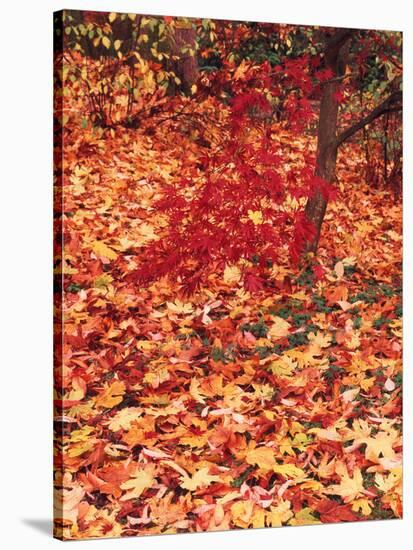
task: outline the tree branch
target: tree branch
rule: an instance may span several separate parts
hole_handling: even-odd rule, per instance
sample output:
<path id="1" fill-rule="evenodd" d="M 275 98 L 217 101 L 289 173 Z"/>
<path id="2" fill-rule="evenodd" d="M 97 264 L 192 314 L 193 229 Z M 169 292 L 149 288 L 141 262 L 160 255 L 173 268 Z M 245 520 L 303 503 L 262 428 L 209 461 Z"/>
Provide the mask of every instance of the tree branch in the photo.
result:
<path id="1" fill-rule="evenodd" d="M 397 91 L 392 93 L 389 97 L 380 104 L 372 111 L 362 119 L 360 121 L 349 127 L 337 136 L 335 144 L 337 148 L 345 141 L 348 139 L 361 129 L 375 120 L 375 119 L 388 112 L 400 111 L 402 108 L 402 91 Z"/>

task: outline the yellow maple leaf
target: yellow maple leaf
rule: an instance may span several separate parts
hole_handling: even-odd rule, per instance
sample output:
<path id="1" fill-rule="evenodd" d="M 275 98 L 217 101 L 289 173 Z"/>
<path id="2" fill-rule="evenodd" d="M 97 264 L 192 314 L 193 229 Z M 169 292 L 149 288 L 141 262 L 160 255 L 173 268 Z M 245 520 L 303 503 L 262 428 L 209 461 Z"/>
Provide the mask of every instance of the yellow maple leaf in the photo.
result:
<path id="1" fill-rule="evenodd" d="M 328 463 L 329 457 L 330 456 L 326 453 L 322 458 L 317 468 L 317 475 L 319 478 L 323 478 L 327 479 L 334 475 L 335 471 L 336 463 L 336 459 L 334 458 L 329 462 Z"/>
<path id="2" fill-rule="evenodd" d="M 98 256 L 103 257 L 109 260 L 116 260 L 117 256 L 117 254 L 113 249 L 108 246 L 102 241 L 96 240 L 91 243 L 91 247 L 94 253 Z"/>
<path id="3" fill-rule="evenodd" d="M 318 524 L 322 522 L 316 518 L 313 514 L 313 510 L 309 508 L 304 508 L 296 513 L 294 517 L 289 521 L 289 525 L 303 525 Z"/>
<path id="4" fill-rule="evenodd" d="M 288 352 L 288 356 L 296 360 L 298 364 L 299 368 L 304 368 L 316 365 L 320 368 L 324 360 L 327 364 L 328 362 L 325 357 L 321 362 L 318 358 L 321 354 L 321 350 L 318 346 L 310 345 L 303 351 L 298 349 L 294 349 Z"/>
<path id="5" fill-rule="evenodd" d="M 92 450 L 95 445 L 96 440 L 93 438 L 90 439 L 76 444 L 70 447 L 67 453 L 69 457 L 73 458 L 81 455 L 91 450 Z"/>
<path id="6" fill-rule="evenodd" d="M 374 385 L 376 378 L 375 376 L 366 378 L 360 380 L 360 386 L 364 391 L 368 391 Z"/>
<path id="7" fill-rule="evenodd" d="M 232 522 L 237 526 L 242 528 L 246 528 L 249 526 L 254 506 L 253 501 L 238 501 L 231 505 L 231 510 Z"/>
<path id="8" fill-rule="evenodd" d="M 103 289 L 109 286 L 113 281 L 113 277 L 109 274 L 105 273 L 96 278 L 93 284 L 94 288 L 98 288 Z"/>
<path id="9" fill-rule="evenodd" d="M 255 528 L 261 528 L 265 527 L 265 517 L 266 519 L 265 513 L 263 509 L 256 509 L 253 514 L 252 518 L 251 519 L 252 527 Z"/>
<path id="10" fill-rule="evenodd" d="M 252 221 L 254 225 L 259 225 L 263 224 L 263 215 L 261 211 L 256 211 L 248 210 L 248 218 Z"/>
<path id="11" fill-rule="evenodd" d="M 136 344 L 137 349 L 141 350 L 142 351 L 152 351 L 159 345 L 156 341 L 146 340 L 139 340 Z"/>
<path id="12" fill-rule="evenodd" d="M 272 470 L 276 463 L 273 449 L 266 447 L 260 447 L 248 451 L 245 458 L 247 463 L 251 465 L 258 465 L 261 469 L 269 471 Z"/>
<path id="13" fill-rule="evenodd" d="M 181 476 L 181 487 L 190 491 L 194 491 L 201 487 L 207 487 L 212 483 L 220 480 L 219 476 L 209 474 L 209 467 L 204 467 L 191 476 Z"/>
<path id="14" fill-rule="evenodd" d="M 138 470 L 131 479 L 125 482 L 121 485 L 121 489 L 129 491 L 120 498 L 121 501 L 139 498 L 144 491 L 146 489 L 152 486 L 154 479 L 153 475 L 151 471 L 143 470 Z"/>
<path id="15" fill-rule="evenodd" d="M 271 400 L 274 394 L 275 390 L 275 389 L 272 385 L 268 384 L 256 384 L 252 383 L 252 385 L 254 389 L 254 397 L 263 401 L 267 401 Z"/>
<path id="16" fill-rule="evenodd" d="M 72 431 L 71 435 L 70 436 L 70 441 L 74 443 L 83 442 L 87 441 L 90 439 L 90 435 L 94 432 L 94 428 L 90 426 L 86 425 L 81 428 L 82 429 Z"/>
<path id="17" fill-rule="evenodd" d="M 291 376 L 293 372 L 297 367 L 297 362 L 292 360 L 289 356 L 285 355 L 270 363 L 269 368 L 270 371 L 277 376 L 283 376 L 287 377 Z"/>
<path id="18" fill-rule="evenodd" d="M 139 232 L 141 236 L 142 236 L 144 240 L 143 242 L 144 242 L 155 239 L 157 236 L 154 231 L 154 226 L 148 223 L 142 223 L 139 227 Z"/>
<path id="19" fill-rule="evenodd" d="M 144 374 L 143 382 L 150 385 L 154 388 L 158 388 L 160 384 L 170 379 L 170 375 L 168 369 L 163 367 L 154 372 L 148 372 Z"/>
<path id="20" fill-rule="evenodd" d="M 276 506 L 271 506 L 269 510 L 266 514 L 267 518 L 267 524 L 272 527 L 278 527 L 292 518 L 294 514 L 291 509 L 291 505 L 290 501 L 282 501 Z"/>
<path id="21" fill-rule="evenodd" d="M 189 392 L 193 399 L 199 403 L 204 404 L 205 404 L 205 400 L 204 399 L 199 391 L 200 385 L 201 385 L 200 381 L 196 378 L 192 378 L 190 385 L 190 389 Z"/>
<path id="22" fill-rule="evenodd" d="M 381 432 L 377 433 L 374 437 L 368 437 L 365 441 L 367 445 L 365 453 L 366 459 L 376 463 L 379 461 L 379 457 L 382 456 L 385 458 L 392 459 L 394 458 L 396 454 L 392 447 L 397 445 L 397 440 L 398 436 L 397 432 L 393 431 L 392 433 Z"/>
<path id="23" fill-rule="evenodd" d="M 336 465 L 336 472 L 341 478 L 340 484 L 336 484 L 329 486 L 326 490 L 326 494 L 332 494 L 341 496 L 344 502 L 348 503 L 364 495 L 365 491 L 363 484 L 363 479 L 360 468 L 356 467 L 353 472 L 353 477 L 350 477 L 346 465 L 341 462 Z"/>
<path id="24" fill-rule="evenodd" d="M 225 268 L 224 273 L 224 282 L 227 283 L 235 283 L 239 282 L 241 274 L 240 269 L 236 266 L 228 266 L 228 264 Z"/>
<path id="25" fill-rule="evenodd" d="M 399 319 L 397 319 L 389 323 L 389 328 L 390 327 L 393 334 L 397 337 L 398 337 L 402 338 L 403 334 L 402 329 L 402 321 Z"/>
<path id="26" fill-rule="evenodd" d="M 243 77 L 246 72 L 247 72 L 249 68 L 249 64 L 247 63 L 245 59 L 243 59 L 234 72 L 234 74 L 233 76 L 234 80 L 238 80 Z"/>
<path id="27" fill-rule="evenodd" d="M 372 508 L 370 503 L 369 503 L 368 499 L 364 498 L 360 498 L 353 501 L 351 509 L 356 512 L 360 511 L 364 516 L 369 516 L 371 512 Z"/>
<path id="28" fill-rule="evenodd" d="M 176 299 L 175 302 L 167 302 L 166 304 L 169 311 L 174 314 L 189 314 L 193 312 L 193 307 L 191 303 L 185 303 L 181 301 L 178 299 Z"/>
<path id="29" fill-rule="evenodd" d="M 116 380 L 108 386 L 106 386 L 102 394 L 98 395 L 96 399 L 96 406 L 104 408 L 112 408 L 117 405 L 123 400 L 123 396 L 126 390 L 124 382 Z"/>
<path id="30" fill-rule="evenodd" d="M 114 432 L 121 430 L 128 430 L 131 428 L 132 422 L 139 419 L 142 415 L 142 409 L 135 407 L 127 407 L 117 412 L 115 416 L 111 418 L 109 425 L 109 429 Z"/>
<path id="31" fill-rule="evenodd" d="M 335 426 L 331 426 L 325 429 L 323 428 L 312 428 L 308 430 L 308 433 L 312 434 L 312 433 L 316 434 L 317 438 L 322 440 L 333 441 L 342 441 L 343 437 L 337 432 L 337 427 Z"/>
<path id="32" fill-rule="evenodd" d="M 284 337 L 288 335 L 291 325 L 281 317 L 274 317 L 274 323 L 270 328 L 267 336 L 273 340 L 277 340 Z"/>
<path id="33" fill-rule="evenodd" d="M 375 483 L 379 489 L 384 493 L 389 493 L 397 486 L 401 483 L 402 479 L 402 468 L 396 468 L 390 472 L 388 476 L 385 477 L 385 475 L 380 473 L 375 473 Z"/>
<path id="34" fill-rule="evenodd" d="M 305 472 L 303 470 L 296 466 L 292 464 L 276 464 L 273 468 L 274 473 L 278 473 L 284 476 L 285 477 L 294 478 L 303 477 L 305 476 Z"/>
<path id="35" fill-rule="evenodd" d="M 332 339 L 332 335 L 327 333 L 318 332 L 315 334 L 311 332 L 310 332 L 307 337 L 310 342 L 315 345 L 321 348 L 325 348 L 330 346 Z"/>

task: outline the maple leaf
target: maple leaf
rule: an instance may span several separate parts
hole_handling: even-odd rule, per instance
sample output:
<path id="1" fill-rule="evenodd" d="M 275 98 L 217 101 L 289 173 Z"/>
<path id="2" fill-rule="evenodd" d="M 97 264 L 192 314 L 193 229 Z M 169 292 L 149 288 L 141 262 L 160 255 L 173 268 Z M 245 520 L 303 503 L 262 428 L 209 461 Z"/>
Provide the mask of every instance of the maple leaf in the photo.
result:
<path id="1" fill-rule="evenodd" d="M 65 398 L 69 401 L 79 401 L 83 399 L 85 395 L 87 390 L 87 386 L 85 382 L 82 378 L 78 377 L 74 377 L 72 380 L 72 386 L 73 388 Z"/>
<path id="2" fill-rule="evenodd" d="M 91 243 L 91 247 L 94 253 L 98 256 L 105 258 L 109 260 L 116 260 L 117 258 L 117 254 L 113 249 L 108 246 L 102 241 L 94 241 Z"/>
<path id="3" fill-rule="evenodd" d="M 379 490 L 384 493 L 388 493 L 390 492 L 401 483 L 402 479 L 402 471 L 400 467 L 394 469 L 387 475 L 379 473 L 375 473 L 375 483 Z"/>
<path id="4" fill-rule="evenodd" d="M 167 306 L 168 310 L 174 314 L 189 314 L 193 312 L 193 307 L 191 303 L 186 303 L 182 302 L 178 299 L 176 299 L 175 302 L 167 302 Z"/>
<path id="5" fill-rule="evenodd" d="M 268 332 L 268 336 L 273 340 L 277 340 L 282 338 L 288 335 L 291 325 L 284 319 L 280 317 L 273 317 L 274 323 L 270 328 Z"/>
<path id="6" fill-rule="evenodd" d="M 224 282 L 227 283 L 235 283 L 239 282 L 241 275 L 240 269 L 236 266 L 228 266 L 228 264 L 225 268 L 224 273 Z"/>
<path id="7" fill-rule="evenodd" d="M 199 391 L 200 385 L 201 385 L 199 380 L 195 378 L 192 378 L 190 386 L 190 394 L 198 403 L 205 404 L 205 400 L 202 396 Z"/>
<path id="8" fill-rule="evenodd" d="M 93 438 L 89 438 L 88 440 L 82 442 L 71 446 L 68 450 L 67 454 L 70 458 L 74 458 L 82 455 L 87 452 L 91 451 L 94 447 L 97 440 Z"/>
<path id="9" fill-rule="evenodd" d="M 113 281 L 113 277 L 107 273 L 96 278 L 94 282 L 94 287 L 97 288 L 103 288 L 101 289 L 108 287 Z"/>
<path id="10" fill-rule="evenodd" d="M 357 396 L 360 392 L 360 388 L 355 388 L 344 391 L 341 395 L 341 399 L 342 398 L 344 402 L 349 403 L 353 402 Z"/>
<path id="11" fill-rule="evenodd" d="M 180 486 L 192 492 L 202 487 L 208 487 L 211 483 L 216 482 L 220 480 L 219 476 L 209 474 L 209 467 L 204 467 L 194 473 L 191 477 L 187 475 L 180 478 L 181 480 Z"/>
<path id="12" fill-rule="evenodd" d="M 372 510 L 372 506 L 368 500 L 368 499 L 364 498 L 360 498 L 353 501 L 351 508 L 353 511 L 360 512 L 365 516 L 369 516 L 370 515 Z"/>
<path id="13" fill-rule="evenodd" d="M 295 369 L 298 367 L 298 363 L 292 359 L 287 355 L 283 355 L 282 357 L 276 360 L 271 362 L 268 368 L 274 374 L 278 376 L 283 376 L 290 377 Z"/>
<path id="14" fill-rule="evenodd" d="M 351 510 L 348 505 L 342 505 L 337 502 L 329 499 L 323 499 L 317 506 L 317 510 L 323 523 L 332 523 L 340 521 L 354 521 L 359 518 L 352 511 L 358 511 L 359 508 L 356 505 L 354 508 L 355 503 L 360 502 L 360 498 L 358 501 L 354 501 Z"/>
<path id="15" fill-rule="evenodd" d="M 366 491 L 363 485 L 363 479 L 360 468 L 356 467 L 353 472 L 353 476 L 351 478 L 346 466 L 343 462 L 339 462 L 336 466 L 336 473 L 341 477 L 340 484 L 332 484 L 326 489 L 326 493 L 341 496 L 344 502 L 348 503 L 358 498 L 363 497 Z"/>
<path id="16" fill-rule="evenodd" d="M 252 385 L 254 389 L 254 394 L 256 398 L 261 400 L 262 402 L 271 400 L 274 394 L 274 387 L 268 384 L 252 384 Z"/>
<path id="17" fill-rule="evenodd" d="M 263 223 L 263 215 L 261 211 L 256 211 L 248 210 L 248 218 L 252 221 L 254 225 L 259 225 Z"/>
<path id="18" fill-rule="evenodd" d="M 264 285 L 264 281 L 261 277 L 256 275 L 252 273 L 247 273 L 244 278 L 244 285 L 246 289 L 247 290 L 252 293 L 258 292 L 262 289 Z"/>
<path id="19" fill-rule="evenodd" d="M 76 443 L 80 442 L 84 442 L 88 440 L 90 436 L 95 430 L 92 426 L 87 425 L 78 430 L 73 430 L 70 436 L 70 441 Z"/>
<path id="20" fill-rule="evenodd" d="M 321 348 L 325 348 L 330 346 L 331 344 L 332 339 L 332 335 L 327 333 L 318 332 L 315 334 L 311 332 L 307 335 L 309 341 L 314 345 L 315 345 Z"/>
<path id="21" fill-rule="evenodd" d="M 288 352 L 288 356 L 296 360 L 300 368 L 305 368 L 309 366 L 317 365 L 321 368 L 326 361 L 320 360 L 318 358 L 321 354 L 320 347 L 313 345 L 309 345 L 306 349 L 302 351 L 298 350 L 292 350 Z"/>
<path id="22" fill-rule="evenodd" d="M 266 514 L 268 525 L 274 527 L 278 527 L 282 525 L 292 518 L 294 514 L 291 508 L 291 502 L 282 500 L 275 506 L 270 506 L 270 507 Z"/>
<path id="23" fill-rule="evenodd" d="M 109 429 L 114 432 L 121 430 L 129 430 L 133 422 L 141 417 L 143 413 L 142 409 L 135 407 L 127 407 L 115 413 L 117 414 L 112 417 L 109 423 Z"/>
<path id="24" fill-rule="evenodd" d="M 128 491 L 119 499 L 122 501 L 139 498 L 144 491 L 152 486 L 154 482 L 154 478 L 152 472 L 147 470 L 141 469 L 143 470 L 138 470 L 134 473 L 132 478 L 125 482 L 121 485 L 121 489 Z"/>
<path id="25" fill-rule="evenodd" d="M 116 380 L 111 384 L 106 386 L 101 394 L 97 396 L 96 401 L 96 406 L 104 408 L 112 408 L 122 402 L 124 394 L 126 390 L 125 383 L 121 381 Z"/>
<path id="26" fill-rule="evenodd" d="M 146 384 L 148 384 L 154 388 L 158 388 L 162 383 L 168 381 L 170 378 L 170 374 L 167 368 L 165 367 L 159 369 L 155 372 L 149 372 L 145 373 L 143 380 Z"/>
<path id="27" fill-rule="evenodd" d="M 157 342 L 156 341 L 146 340 L 139 340 L 136 345 L 137 348 L 142 351 L 146 351 L 150 352 L 157 348 L 158 346 Z"/>
<path id="28" fill-rule="evenodd" d="M 378 463 L 380 455 L 390 460 L 395 458 L 395 452 L 392 447 L 397 445 L 398 436 L 397 432 L 389 433 L 381 431 L 374 436 L 366 438 L 366 449 L 365 453 L 366 459 Z"/>
<path id="29" fill-rule="evenodd" d="M 326 429 L 322 428 L 311 428 L 308 433 L 314 433 L 319 438 L 323 440 L 332 441 L 341 441 L 343 440 L 343 436 L 339 433 L 337 431 L 337 426 L 332 426 Z"/>
<path id="30" fill-rule="evenodd" d="M 231 505 L 231 512 L 232 522 L 237 526 L 243 528 L 247 528 L 250 524 L 253 513 L 254 504 L 250 501 L 238 501 Z"/>
<path id="31" fill-rule="evenodd" d="M 276 465 L 275 456 L 274 450 L 270 448 L 266 447 L 257 447 L 259 448 L 252 449 L 247 452 L 245 459 L 248 464 L 253 465 L 258 465 L 261 469 L 269 471 L 273 469 Z"/>
<path id="32" fill-rule="evenodd" d="M 289 525 L 304 525 L 319 524 L 320 522 L 314 515 L 313 509 L 307 507 L 295 513 L 294 517 L 289 521 Z"/>
<path id="33" fill-rule="evenodd" d="M 302 469 L 298 467 L 293 464 L 276 464 L 277 465 L 273 466 L 273 472 L 280 474 L 285 477 L 295 478 L 304 477 L 305 473 Z"/>

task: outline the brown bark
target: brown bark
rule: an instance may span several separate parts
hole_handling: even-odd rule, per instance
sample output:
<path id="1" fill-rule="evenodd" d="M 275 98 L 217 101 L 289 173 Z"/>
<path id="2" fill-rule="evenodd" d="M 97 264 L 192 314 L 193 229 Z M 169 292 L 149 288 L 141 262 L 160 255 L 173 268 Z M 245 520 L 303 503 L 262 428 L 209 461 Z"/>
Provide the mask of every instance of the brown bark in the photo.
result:
<path id="1" fill-rule="evenodd" d="M 339 107 L 336 96 L 339 86 L 339 77 L 343 75 L 345 71 L 346 59 L 348 55 L 349 40 L 353 32 L 349 29 L 343 29 L 338 31 L 328 40 L 325 51 L 326 66 L 333 72 L 334 77 L 324 85 L 320 107 L 318 130 L 316 164 L 315 175 L 320 177 L 329 182 L 333 182 L 335 178 L 337 150 L 336 136 L 338 112 Z M 307 201 L 305 212 L 308 219 L 314 224 L 316 231 L 315 237 L 308 245 L 308 251 L 316 252 L 320 236 L 321 225 L 325 215 L 327 204 L 327 200 L 321 190 L 316 189 L 313 196 Z"/>
<path id="2" fill-rule="evenodd" d="M 193 85 L 196 84 L 198 77 L 198 65 L 195 52 L 196 44 L 196 30 L 191 22 L 179 21 L 175 28 L 171 43 L 171 52 L 176 59 L 173 64 L 173 68 L 176 75 L 181 81 L 180 89 L 186 94 L 190 94 Z"/>

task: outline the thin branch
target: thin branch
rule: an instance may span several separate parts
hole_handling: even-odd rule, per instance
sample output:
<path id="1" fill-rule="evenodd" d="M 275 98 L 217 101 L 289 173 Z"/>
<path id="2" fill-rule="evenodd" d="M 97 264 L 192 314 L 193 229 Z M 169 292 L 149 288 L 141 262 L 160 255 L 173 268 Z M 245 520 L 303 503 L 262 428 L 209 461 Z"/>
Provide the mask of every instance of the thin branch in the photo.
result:
<path id="1" fill-rule="evenodd" d="M 372 122 L 377 118 L 386 113 L 391 112 L 400 111 L 402 108 L 402 91 L 398 91 L 392 93 L 389 97 L 380 104 L 372 111 L 362 119 L 360 121 L 349 127 L 337 136 L 335 144 L 337 148 L 345 141 L 348 139 L 361 129 Z"/>

